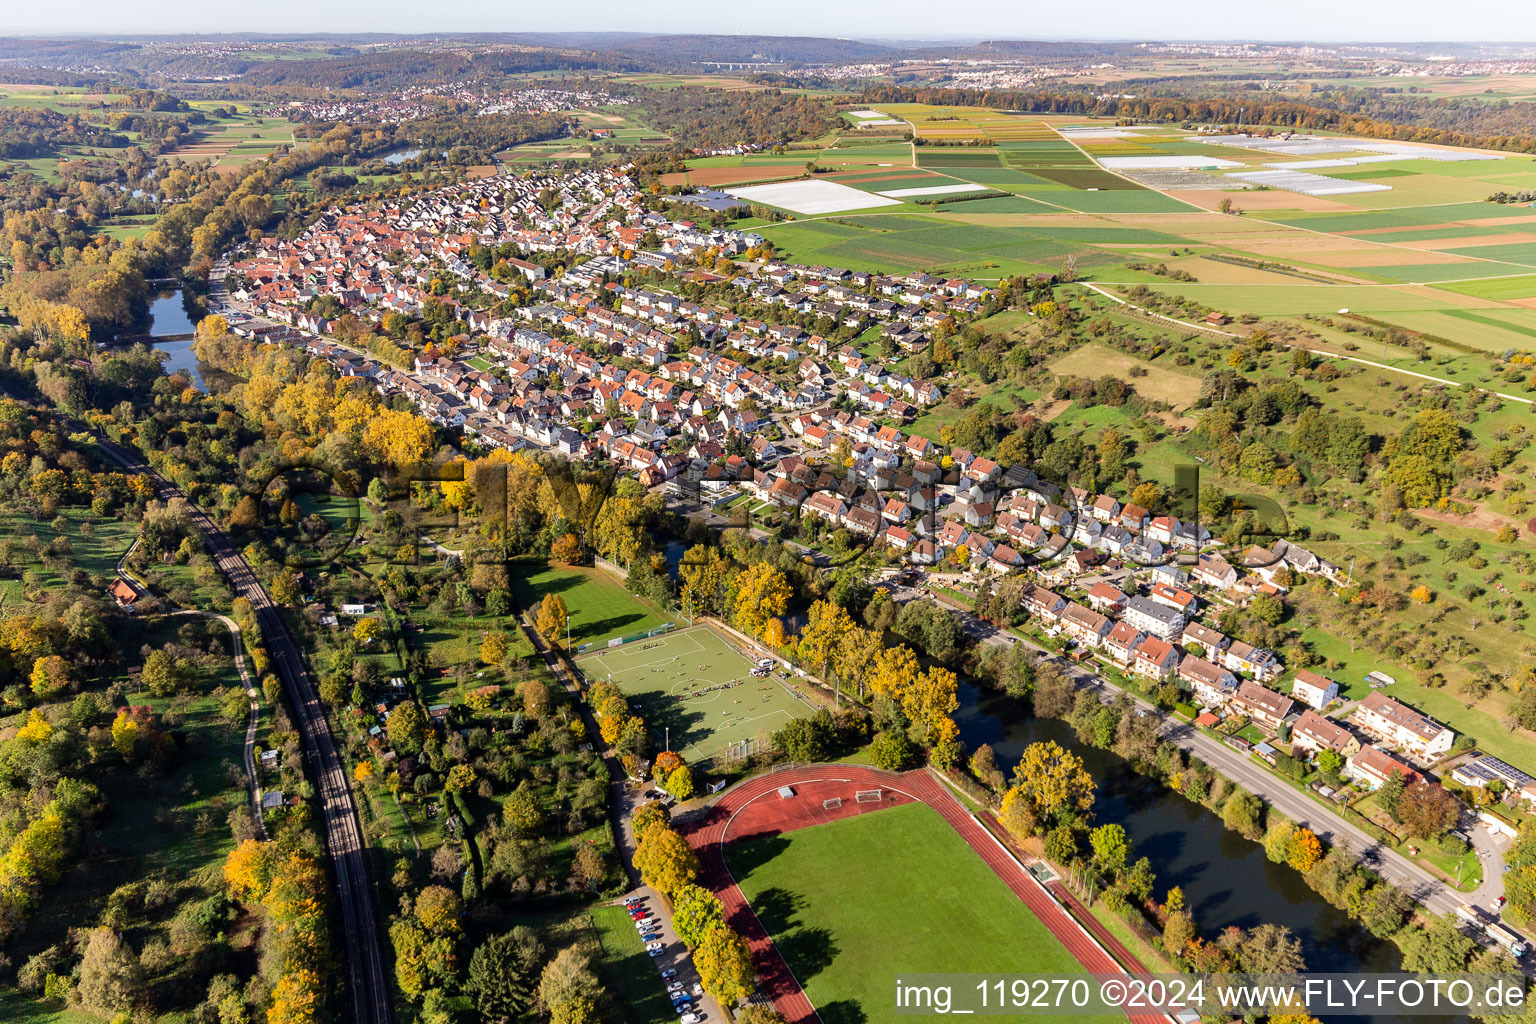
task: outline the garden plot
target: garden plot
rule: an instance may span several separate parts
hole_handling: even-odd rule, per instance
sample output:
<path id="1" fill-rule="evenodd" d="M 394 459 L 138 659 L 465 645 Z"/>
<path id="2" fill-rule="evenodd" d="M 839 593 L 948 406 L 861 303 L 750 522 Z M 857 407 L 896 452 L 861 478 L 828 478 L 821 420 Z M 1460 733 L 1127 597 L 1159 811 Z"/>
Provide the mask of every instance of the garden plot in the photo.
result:
<path id="1" fill-rule="evenodd" d="M 724 189 L 728 194 L 750 202 L 761 203 L 803 214 L 822 214 L 901 204 L 899 199 L 886 198 L 828 180 L 800 180 L 740 188 Z"/>

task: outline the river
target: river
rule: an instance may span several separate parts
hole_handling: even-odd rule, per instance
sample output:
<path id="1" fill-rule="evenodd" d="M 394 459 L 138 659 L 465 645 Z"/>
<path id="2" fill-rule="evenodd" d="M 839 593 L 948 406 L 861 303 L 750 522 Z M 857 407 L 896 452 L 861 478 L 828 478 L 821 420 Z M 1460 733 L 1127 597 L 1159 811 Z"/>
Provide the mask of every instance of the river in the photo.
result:
<path id="1" fill-rule="evenodd" d="M 188 313 L 179 290 L 168 290 L 154 293 L 151 297 L 149 309 L 151 321 L 147 334 L 157 339 L 175 336 L 191 335 L 195 330 L 195 325 Z M 168 355 L 165 365 L 168 372 L 184 371 L 188 373 L 195 387 L 203 391 L 208 390 L 194 350 L 194 340 L 156 341 L 155 349 Z"/>
<path id="2" fill-rule="evenodd" d="M 1308 971 L 1367 972 L 1400 970 L 1401 956 L 1394 944 L 1376 938 L 1309 888 L 1295 870 L 1269 862 L 1260 846 L 1228 831 L 1216 815 L 1133 770 L 1113 754 L 1079 743 L 1069 725 L 1057 720 L 1031 718 L 1025 703 L 963 681 L 959 690 L 960 705 L 955 718 L 968 750 L 991 743 L 1000 767 L 1009 772 L 1029 743 L 1050 739 L 1079 755 L 1099 786 L 1093 810 L 1095 824 L 1119 823 L 1126 831 L 1133 857 L 1148 856 L 1157 876 L 1156 896 L 1178 884 L 1204 937 L 1213 938 L 1228 925 L 1249 928 L 1265 922 L 1287 926 L 1301 942 Z M 1351 1018 L 1389 1024 L 1393 1017 Z"/>

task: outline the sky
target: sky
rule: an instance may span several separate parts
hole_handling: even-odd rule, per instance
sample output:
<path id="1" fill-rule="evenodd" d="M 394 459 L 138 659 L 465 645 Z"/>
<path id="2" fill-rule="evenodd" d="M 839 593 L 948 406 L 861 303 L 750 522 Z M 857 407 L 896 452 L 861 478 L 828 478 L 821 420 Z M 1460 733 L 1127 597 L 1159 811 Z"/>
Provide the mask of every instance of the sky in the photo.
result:
<path id="1" fill-rule="evenodd" d="M 1289 0 L 1281 4 L 1208 0 L 1100 0 L 1089 4 L 1021 3 L 1016 0 L 970 0 L 959 9 L 939 8 L 930 0 L 858 0 L 833 5 L 820 0 L 779 0 L 770 4 L 706 0 L 587 0 L 579 4 L 538 3 L 527 0 L 455 0 L 428 5 L 414 0 L 267 0 L 250 4 L 182 0 L 74 0 L 66 5 L 12 1 L 0 21 L 0 35 L 214 32 L 394 32 L 637 31 L 649 33 L 705 33 L 913 39 L 932 33 L 995 39 L 1180 39 L 1359 41 L 1504 40 L 1523 25 L 1528 37 L 1536 37 L 1526 0 L 1461 0 L 1449 6 L 1439 0 Z"/>

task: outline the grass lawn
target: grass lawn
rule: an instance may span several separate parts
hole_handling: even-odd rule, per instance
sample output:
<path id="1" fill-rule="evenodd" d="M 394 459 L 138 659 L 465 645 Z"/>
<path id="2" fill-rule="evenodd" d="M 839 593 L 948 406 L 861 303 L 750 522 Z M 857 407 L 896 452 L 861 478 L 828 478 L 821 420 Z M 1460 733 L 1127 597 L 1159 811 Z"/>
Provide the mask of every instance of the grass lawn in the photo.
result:
<path id="1" fill-rule="evenodd" d="M 56 1004 L 43 1002 L 14 991 L 0 992 L 0 1019 L 12 1024 L 101 1024 L 108 1019 L 78 1008 L 64 1008 Z"/>
<path id="2" fill-rule="evenodd" d="M 649 957 L 628 914 L 622 906 L 605 905 L 593 907 L 589 914 L 594 931 L 602 949 L 600 968 L 609 978 L 609 988 L 627 1009 L 630 1019 L 638 1024 L 665 1024 L 676 1019 L 653 960 Z"/>
<path id="3" fill-rule="evenodd" d="M 808 716 L 815 708 L 791 694 L 778 680 L 751 676 L 752 662 L 720 634 L 706 624 L 582 657 L 579 668 L 591 680 L 610 679 L 633 700 L 660 745 L 670 732 L 671 749 L 681 751 L 690 762 L 721 755 L 729 743 L 748 740 L 764 729 L 775 732 L 793 718 Z M 727 685 L 738 680 L 737 686 L 698 693 L 708 688 Z"/>
<path id="4" fill-rule="evenodd" d="M 510 563 L 514 601 L 518 608 L 536 608 L 546 594 L 555 593 L 561 597 L 568 609 L 571 641 L 577 646 L 603 643 L 614 637 L 654 628 L 672 619 L 628 591 L 619 578 L 601 569 L 576 567 L 559 567 L 536 561 L 521 560 Z"/>
<path id="5" fill-rule="evenodd" d="M 901 972 L 1046 972 L 1075 976 L 1084 970 L 1038 919 L 934 811 L 918 803 L 729 846 L 726 861 L 743 892 L 826 1024 L 894 1020 L 892 979 Z"/>

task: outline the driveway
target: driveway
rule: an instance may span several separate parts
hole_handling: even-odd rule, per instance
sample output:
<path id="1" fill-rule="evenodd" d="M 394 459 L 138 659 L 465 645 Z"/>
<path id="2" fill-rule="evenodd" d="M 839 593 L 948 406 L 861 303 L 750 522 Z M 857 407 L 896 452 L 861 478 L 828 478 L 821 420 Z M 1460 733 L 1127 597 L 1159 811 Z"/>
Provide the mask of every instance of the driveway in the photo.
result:
<path id="1" fill-rule="evenodd" d="M 1494 834 L 1486 826 L 1480 824 L 1466 830 L 1482 861 L 1483 878 L 1478 888 L 1466 896 L 1466 901 L 1498 913 L 1494 905 L 1498 897 L 1504 894 L 1503 872 L 1504 868 L 1503 854 L 1511 844 L 1511 840 Z"/>

